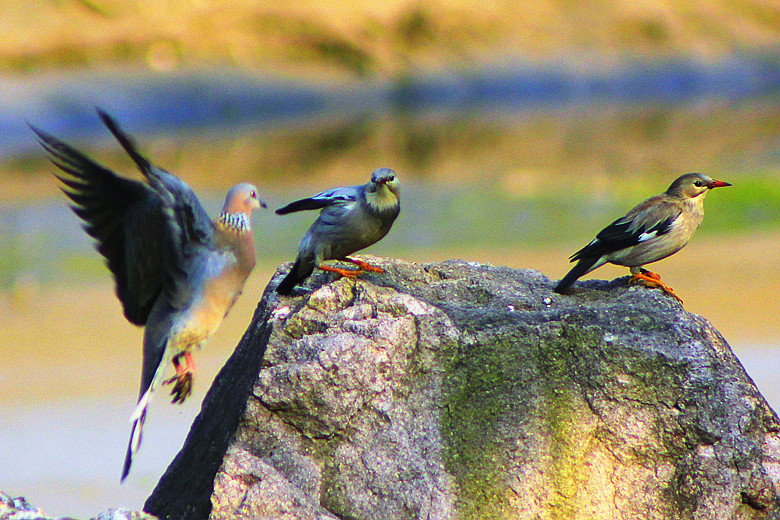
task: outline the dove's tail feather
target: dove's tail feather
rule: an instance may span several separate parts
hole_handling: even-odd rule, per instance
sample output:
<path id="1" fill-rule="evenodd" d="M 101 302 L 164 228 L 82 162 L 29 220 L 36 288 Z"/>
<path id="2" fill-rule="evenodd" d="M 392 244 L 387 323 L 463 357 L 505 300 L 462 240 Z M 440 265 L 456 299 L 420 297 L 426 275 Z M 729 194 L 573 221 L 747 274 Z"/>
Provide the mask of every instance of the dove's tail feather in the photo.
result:
<path id="1" fill-rule="evenodd" d="M 132 428 L 122 472 L 121 479 L 121 483 L 125 480 L 131 468 L 133 456 L 138 452 L 141 444 L 144 423 L 151 394 L 151 388 L 144 393 L 140 400 L 136 409 L 131 417 L 132 423 Z"/>

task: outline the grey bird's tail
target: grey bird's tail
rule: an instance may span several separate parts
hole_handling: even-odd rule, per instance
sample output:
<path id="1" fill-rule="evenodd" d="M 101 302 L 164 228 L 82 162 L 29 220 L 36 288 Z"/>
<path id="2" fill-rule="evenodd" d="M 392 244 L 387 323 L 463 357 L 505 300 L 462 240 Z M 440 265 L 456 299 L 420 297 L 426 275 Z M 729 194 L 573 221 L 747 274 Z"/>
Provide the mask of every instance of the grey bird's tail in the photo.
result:
<path id="1" fill-rule="evenodd" d="M 562 293 L 566 290 L 578 279 L 593 269 L 601 257 L 596 257 L 590 257 L 580 258 L 578 262 L 558 283 L 554 289 L 555 292 Z"/>
<path id="2" fill-rule="evenodd" d="M 313 272 L 313 268 L 306 270 L 301 270 L 301 260 L 298 258 L 286 276 L 277 287 L 276 292 L 281 295 L 290 295 L 297 284 L 307 278 Z"/>

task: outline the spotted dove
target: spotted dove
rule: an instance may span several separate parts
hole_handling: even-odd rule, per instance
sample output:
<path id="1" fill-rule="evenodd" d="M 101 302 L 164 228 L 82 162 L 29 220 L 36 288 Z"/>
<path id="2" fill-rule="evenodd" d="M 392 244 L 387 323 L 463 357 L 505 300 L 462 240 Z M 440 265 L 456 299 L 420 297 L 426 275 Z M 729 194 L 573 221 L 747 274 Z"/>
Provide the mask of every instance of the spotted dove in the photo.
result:
<path id="1" fill-rule="evenodd" d="M 96 240 L 96 248 L 104 256 L 116 282 L 116 293 L 122 304 L 125 316 L 131 323 L 145 327 L 141 384 L 137 406 L 131 418 L 133 424 L 121 480 L 127 477 L 135 454 L 140 446 L 143 427 L 151 395 L 163 384 L 173 383 L 173 402 L 183 402 L 192 391 L 193 366 L 191 352 L 201 346 L 215 332 L 241 292 L 245 281 L 255 265 L 255 249 L 250 219 L 253 209 L 266 205 L 258 198 L 257 188 L 249 184 L 239 184 L 230 189 L 219 217 L 212 221 L 191 189 L 179 178 L 153 165 L 138 152 L 132 140 L 108 114 L 98 111 L 103 122 L 139 168 L 147 183 L 121 177 L 90 159 L 67 144 L 37 129 L 33 129 L 52 161 L 62 172 L 55 175 L 63 184 L 63 192 L 71 199 L 73 212 L 84 221 L 84 230 Z M 166 373 L 172 363 L 177 374 L 166 380 Z"/>

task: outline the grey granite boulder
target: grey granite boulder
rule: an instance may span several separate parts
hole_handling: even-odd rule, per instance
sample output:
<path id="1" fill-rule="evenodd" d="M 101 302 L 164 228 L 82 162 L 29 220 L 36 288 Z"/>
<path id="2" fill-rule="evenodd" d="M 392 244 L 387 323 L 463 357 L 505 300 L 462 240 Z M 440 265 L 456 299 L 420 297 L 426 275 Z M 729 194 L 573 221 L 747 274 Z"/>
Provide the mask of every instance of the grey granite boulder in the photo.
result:
<path id="1" fill-rule="evenodd" d="M 718 332 L 705 319 L 686 312 L 678 302 L 656 290 L 626 286 L 626 280 L 583 282 L 569 296 L 552 293 L 552 282 L 538 272 L 455 261 L 433 264 L 417 264 L 371 258 L 388 272 L 350 280 L 323 273 L 313 276 L 300 296 L 281 298 L 273 291 L 284 270 L 275 274 L 240 345 L 215 381 L 184 446 L 144 508 L 162 518 L 263 519 L 621 519 L 780 519 L 780 423 Z"/>

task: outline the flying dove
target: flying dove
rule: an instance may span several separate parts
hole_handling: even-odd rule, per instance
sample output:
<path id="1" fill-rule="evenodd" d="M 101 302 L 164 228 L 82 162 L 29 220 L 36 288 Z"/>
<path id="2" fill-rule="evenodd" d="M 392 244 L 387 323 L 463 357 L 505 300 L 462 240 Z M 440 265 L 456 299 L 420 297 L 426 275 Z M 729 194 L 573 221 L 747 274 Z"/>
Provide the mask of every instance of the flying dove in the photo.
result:
<path id="1" fill-rule="evenodd" d="M 96 240 L 96 249 L 104 256 L 116 282 L 116 293 L 122 304 L 125 317 L 133 324 L 144 326 L 143 361 L 141 384 L 137 406 L 131 418 L 132 429 L 121 478 L 127 478 L 134 454 L 140 447 L 144 422 L 152 393 L 164 384 L 172 384 L 173 403 L 181 403 L 192 393 L 193 367 L 192 352 L 204 344 L 217 329 L 241 293 L 244 284 L 255 264 L 255 250 L 250 218 L 253 210 L 265 205 L 258 197 L 258 190 L 251 184 L 238 184 L 230 189 L 219 217 L 211 220 L 192 190 L 179 178 L 152 164 L 138 152 L 132 140 L 108 114 L 98 111 L 103 122 L 136 164 L 145 178 L 146 183 L 118 176 L 65 143 L 37 129 L 32 128 L 53 162 L 63 173 L 55 174 L 63 184 L 62 190 L 71 199 L 73 212 L 84 221 L 84 230 Z M 166 380 L 166 373 L 173 364 L 176 374 Z"/>

